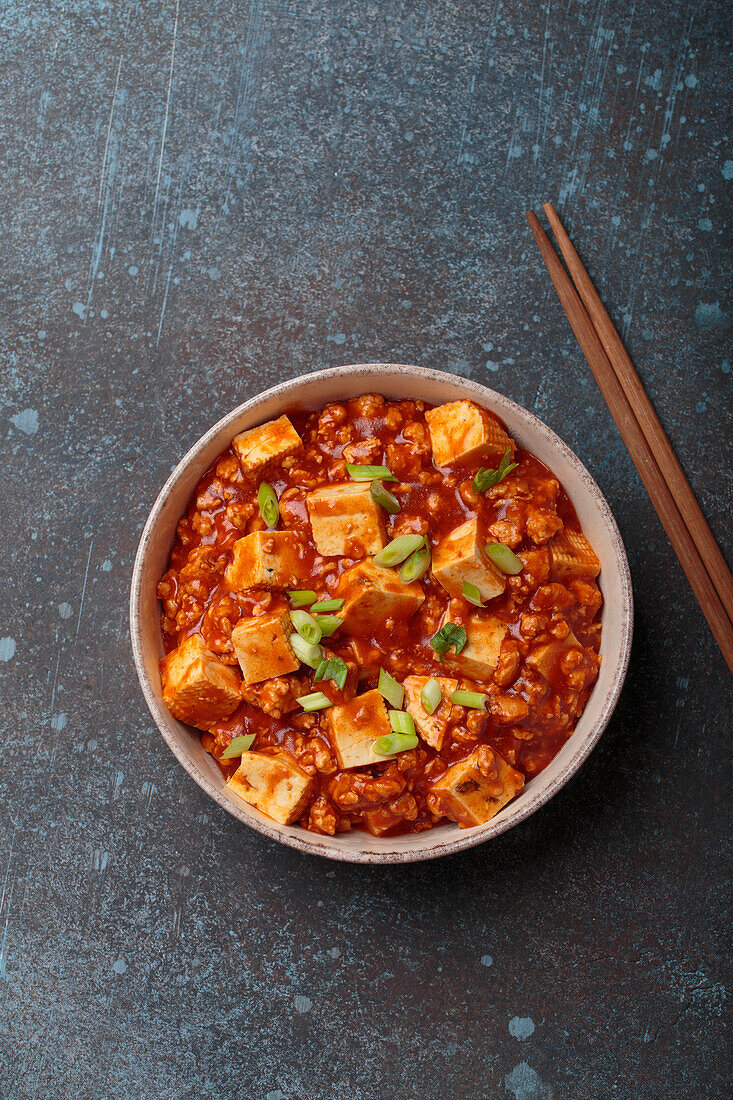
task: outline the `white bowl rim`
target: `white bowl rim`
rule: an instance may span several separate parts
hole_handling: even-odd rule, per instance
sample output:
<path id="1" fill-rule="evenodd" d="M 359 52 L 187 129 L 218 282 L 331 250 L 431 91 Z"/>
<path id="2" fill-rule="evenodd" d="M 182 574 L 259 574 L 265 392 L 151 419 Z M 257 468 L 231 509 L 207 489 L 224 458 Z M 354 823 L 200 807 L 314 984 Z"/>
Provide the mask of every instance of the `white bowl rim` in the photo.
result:
<path id="1" fill-rule="evenodd" d="M 278 383 L 231 410 L 202 435 L 177 463 L 159 493 L 144 525 L 132 571 L 130 595 L 130 627 L 132 651 L 137 674 L 149 711 L 169 749 L 193 780 L 230 815 L 268 838 L 300 851 L 338 861 L 378 865 L 425 861 L 460 852 L 490 840 L 527 819 L 549 801 L 581 767 L 602 736 L 618 701 L 628 669 L 633 635 L 633 590 L 627 556 L 616 520 L 597 483 L 571 448 L 540 418 L 501 393 L 465 377 L 408 364 L 375 362 L 346 365 L 302 374 Z M 251 814 L 243 801 L 241 805 L 226 800 L 204 774 L 195 769 L 166 725 L 171 716 L 156 695 L 143 660 L 142 588 L 145 557 L 164 504 L 181 476 L 194 464 L 213 437 L 270 397 L 281 399 L 292 393 L 294 402 L 300 385 L 317 381 L 340 380 L 345 372 L 372 371 L 376 369 L 457 384 L 480 403 L 497 410 L 503 419 L 510 421 L 515 414 L 540 432 L 577 472 L 610 534 L 621 579 L 621 642 L 612 683 L 599 707 L 597 719 L 562 772 L 511 816 L 469 829 L 458 831 L 449 839 L 430 848 L 395 851 L 363 850 L 325 846 L 319 835 L 302 828 L 288 832 L 276 822 Z M 427 834 L 417 833 L 416 840 Z"/>

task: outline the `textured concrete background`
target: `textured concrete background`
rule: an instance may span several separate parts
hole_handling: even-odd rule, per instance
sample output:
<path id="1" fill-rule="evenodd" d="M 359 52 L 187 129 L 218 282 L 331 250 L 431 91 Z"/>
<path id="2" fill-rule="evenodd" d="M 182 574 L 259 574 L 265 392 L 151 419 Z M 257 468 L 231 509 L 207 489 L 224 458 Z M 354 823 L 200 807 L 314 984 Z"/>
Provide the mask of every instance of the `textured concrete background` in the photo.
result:
<path id="1" fill-rule="evenodd" d="M 4 1098 L 241 1098 L 248 1100 L 578 1100 L 724 1097 L 729 1083 L 726 867 L 730 679 L 566 324 L 523 220 L 524 207 L 555 199 L 620 327 L 716 532 L 729 555 L 731 264 L 725 217 L 733 179 L 730 126 L 730 28 L 725 0 L 453 3 L 421 0 L 161 0 L 149 4 L 92 0 L 7 0 L 0 11 L 2 297 L 0 431 L 3 441 L 0 668 L 4 732 L 0 766 L 0 1094 Z M 182 772 L 151 725 L 132 669 L 125 616 L 129 576 L 140 528 L 162 481 L 187 447 L 221 414 L 275 380 L 332 364 L 379 359 L 411 361 L 484 380 L 540 415 L 578 451 L 605 491 L 627 541 L 639 613 L 630 674 L 616 717 L 587 766 L 551 804 L 514 832 L 454 860 L 376 871 L 313 861 L 271 844 L 221 813 Z"/>

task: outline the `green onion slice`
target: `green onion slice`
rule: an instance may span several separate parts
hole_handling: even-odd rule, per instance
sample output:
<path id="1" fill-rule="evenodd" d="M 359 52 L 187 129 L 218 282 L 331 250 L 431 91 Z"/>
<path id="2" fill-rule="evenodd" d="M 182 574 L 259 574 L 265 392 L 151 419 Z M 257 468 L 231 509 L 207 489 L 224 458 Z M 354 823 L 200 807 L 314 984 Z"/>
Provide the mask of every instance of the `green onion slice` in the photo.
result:
<path id="1" fill-rule="evenodd" d="M 291 610 L 290 617 L 293 625 L 300 636 L 307 642 L 313 645 L 317 645 L 320 641 L 322 637 L 322 629 L 317 620 L 304 610 Z"/>
<path id="2" fill-rule="evenodd" d="M 322 612 L 328 612 L 337 611 L 341 609 L 345 601 L 344 599 L 328 599 L 313 604 L 310 609 L 311 613 Z"/>
<path id="3" fill-rule="evenodd" d="M 399 536 L 392 540 L 380 551 L 376 554 L 372 560 L 377 567 L 389 568 L 400 564 L 422 545 L 423 535 L 411 534 Z"/>
<path id="4" fill-rule="evenodd" d="M 390 705 L 398 710 L 402 707 L 404 699 L 404 687 L 385 670 L 380 667 L 378 686 L 378 691 Z"/>
<path id="5" fill-rule="evenodd" d="M 304 711 L 310 712 L 327 708 L 332 705 L 332 701 L 323 692 L 317 691 L 297 698 L 297 702 L 301 705 Z"/>
<path id="6" fill-rule="evenodd" d="M 477 586 L 468 581 L 463 581 L 462 588 L 463 597 L 472 604 L 477 607 L 482 607 L 483 605 L 481 595 Z"/>
<path id="7" fill-rule="evenodd" d="M 423 708 L 428 714 L 432 715 L 438 707 L 442 701 L 442 690 L 438 681 L 434 678 L 430 678 L 421 691 L 420 697 Z"/>
<path id="8" fill-rule="evenodd" d="M 328 614 L 322 614 L 317 616 L 317 621 L 322 633 L 322 637 L 330 637 L 342 624 L 344 620 L 339 616 Z"/>
<path id="9" fill-rule="evenodd" d="M 390 492 L 385 488 L 381 481 L 375 479 L 371 483 L 370 491 L 373 500 L 391 514 L 397 514 L 400 510 L 401 506 L 399 500 Z"/>
<path id="10" fill-rule="evenodd" d="M 391 755 L 416 748 L 418 744 L 418 739 L 416 735 L 412 734 L 406 734 L 392 733 L 394 734 L 382 736 L 375 741 L 373 745 L 373 751 L 381 755 Z"/>
<path id="11" fill-rule="evenodd" d="M 318 599 L 316 592 L 311 590 L 290 590 L 287 594 L 293 608 L 299 608 L 308 606 Z"/>
<path id="12" fill-rule="evenodd" d="M 348 665 L 338 657 L 334 659 L 334 672 L 331 677 L 341 691 L 344 689 L 349 672 Z"/>
<path id="13" fill-rule="evenodd" d="M 502 572 L 512 575 L 516 575 L 520 573 L 523 568 L 523 563 L 513 552 L 509 547 L 501 543 L 491 543 L 484 548 L 487 555 L 498 567 Z"/>
<path id="14" fill-rule="evenodd" d="M 315 670 L 324 659 L 324 651 L 320 645 L 308 643 L 299 633 L 292 633 L 289 640 L 294 653 L 298 660 Z"/>
<path id="15" fill-rule="evenodd" d="M 474 478 L 472 484 L 473 490 L 478 493 L 483 493 L 493 486 L 498 483 L 513 470 L 519 465 L 510 461 L 511 455 L 511 450 L 507 449 L 500 461 L 498 469 L 488 469 L 480 468 Z"/>
<path id="16" fill-rule="evenodd" d="M 456 654 L 460 653 L 467 643 L 467 637 L 465 629 L 457 624 L 448 621 L 430 640 L 431 646 L 438 655 L 444 655 L 452 645 L 455 649 Z"/>
<path id="17" fill-rule="evenodd" d="M 233 739 L 221 755 L 222 759 L 230 759 L 240 757 L 245 751 L 249 750 L 255 739 L 255 734 L 247 734 L 249 735 L 238 736 Z"/>
<path id="18" fill-rule="evenodd" d="M 394 710 L 389 712 L 389 718 L 391 727 L 394 733 L 415 737 L 415 726 L 413 716 L 407 712 L 400 710 Z"/>
<path id="19" fill-rule="evenodd" d="M 275 529 L 279 520 L 279 511 L 278 500 L 275 491 L 271 485 L 266 482 L 262 482 L 259 487 L 257 496 L 260 513 L 264 521 L 269 529 Z"/>
<path id="20" fill-rule="evenodd" d="M 384 465 L 361 465 L 346 463 L 346 469 L 351 479 L 355 481 L 371 481 L 375 479 L 383 480 L 398 481 L 398 478 Z"/>
<path id="21" fill-rule="evenodd" d="M 450 699 L 451 703 L 463 706 L 471 709 L 482 710 L 486 709 L 485 705 L 487 696 L 481 693 L 463 690 L 456 690 L 451 694 Z"/>
<path id="22" fill-rule="evenodd" d="M 314 682 L 326 680 L 333 680 L 342 692 L 348 676 L 349 669 L 346 663 L 341 657 L 334 655 L 320 663 L 314 675 Z"/>
<path id="23" fill-rule="evenodd" d="M 423 537 L 422 545 L 417 548 L 404 563 L 400 571 L 400 580 L 406 584 L 418 580 L 426 573 L 430 566 L 431 562 L 431 555 L 430 548 L 427 538 Z"/>

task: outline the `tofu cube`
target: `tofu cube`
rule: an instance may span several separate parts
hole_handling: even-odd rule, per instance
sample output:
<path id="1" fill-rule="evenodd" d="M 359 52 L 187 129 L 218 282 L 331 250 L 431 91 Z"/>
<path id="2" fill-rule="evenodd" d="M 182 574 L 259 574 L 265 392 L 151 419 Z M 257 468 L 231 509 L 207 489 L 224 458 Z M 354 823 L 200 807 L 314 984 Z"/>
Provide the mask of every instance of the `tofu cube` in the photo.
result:
<path id="1" fill-rule="evenodd" d="M 551 570 L 554 578 L 561 582 L 583 576 L 597 577 L 601 569 L 601 564 L 589 542 L 583 534 L 566 528 L 563 532 L 551 540 L 548 544 L 551 558 Z"/>
<path id="2" fill-rule="evenodd" d="M 377 738 L 392 733 L 384 699 L 375 688 L 346 703 L 331 707 L 324 712 L 326 730 L 340 769 L 359 767 L 385 760 L 391 757 L 374 753 L 372 745 Z"/>
<path id="3" fill-rule="evenodd" d="M 417 732 L 427 744 L 439 751 L 441 750 L 452 708 L 450 696 L 458 687 L 458 680 L 444 677 L 436 677 L 441 688 L 443 697 L 441 702 L 433 714 L 428 714 L 422 705 L 421 692 L 431 677 L 427 676 L 407 676 L 403 682 L 405 693 L 405 708 L 413 717 Z"/>
<path id="4" fill-rule="evenodd" d="M 502 644 L 507 631 L 507 625 L 494 616 L 482 618 L 475 616 L 465 625 L 468 642 L 458 655 L 452 649 L 445 655 L 445 660 L 454 665 L 468 676 L 478 681 L 490 679 L 498 663 Z"/>
<path id="5" fill-rule="evenodd" d="M 231 640 L 246 684 L 254 684 L 296 671 L 300 664 L 292 649 L 289 639 L 293 629 L 287 612 L 279 612 L 240 620 L 232 631 Z"/>
<path id="6" fill-rule="evenodd" d="M 319 554 L 326 556 L 346 556 L 354 559 L 376 554 L 385 545 L 385 530 L 383 512 L 372 498 L 369 483 L 341 483 L 318 489 L 308 494 L 307 505 L 315 544 Z"/>
<path id="7" fill-rule="evenodd" d="M 271 754 L 252 751 L 243 752 L 238 770 L 228 780 L 227 786 L 247 802 L 281 824 L 289 825 L 304 814 L 314 790 L 314 781 L 296 762 L 290 755 L 282 751 Z"/>
<path id="8" fill-rule="evenodd" d="M 296 586 L 303 572 L 297 535 L 291 531 L 256 531 L 237 540 L 232 547 L 232 560 L 225 573 L 225 581 L 233 591 L 260 587 L 281 589 Z"/>
<path id="9" fill-rule="evenodd" d="M 342 575 L 338 588 L 339 596 L 345 597 L 345 605 L 339 613 L 344 619 L 344 630 L 351 633 L 369 633 L 382 627 L 387 619 L 392 618 L 405 621 L 415 613 L 425 598 L 422 586 L 419 582 L 404 584 L 399 580 L 399 575 L 396 571 L 379 568 L 370 561 L 364 561 L 354 566 Z"/>
<path id="10" fill-rule="evenodd" d="M 490 600 L 501 594 L 506 586 L 505 575 L 485 555 L 479 540 L 477 519 L 473 518 L 452 531 L 434 548 L 432 559 L 432 572 L 434 577 L 451 596 L 461 597 L 463 582 L 468 581 L 477 587 L 483 600 Z"/>
<path id="11" fill-rule="evenodd" d="M 239 434 L 231 442 L 244 473 L 255 473 L 271 462 L 281 459 L 295 453 L 303 448 L 303 442 L 286 415 Z"/>
<path id="12" fill-rule="evenodd" d="M 241 703 L 239 675 L 210 651 L 199 633 L 187 638 L 174 650 L 161 660 L 160 669 L 164 701 L 172 714 L 181 721 L 205 730 L 231 715 Z"/>
<path id="13" fill-rule="evenodd" d="M 368 810 L 365 810 L 362 815 L 364 826 L 367 832 L 374 836 L 385 836 L 390 830 L 403 821 L 402 817 L 393 813 L 390 809 L 388 805 L 385 804 Z"/>
<path id="14" fill-rule="evenodd" d="M 585 653 L 580 642 L 571 630 L 563 640 L 557 640 L 538 646 L 529 653 L 526 659 L 527 664 L 538 671 L 549 683 L 557 673 L 559 662 L 569 650 L 576 648 Z"/>
<path id="15" fill-rule="evenodd" d="M 499 812 L 524 786 L 524 776 L 507 763 L 502 756 L 488 745 L 482 744 L 467 758 L 451 766 L 442 777 L 429 786 L 429 802 L 453 819 L 463 828 L 484 824 Z"/>
<path id="16" fill-rule="evenodd" d="M 431 438 L 434 464 L 440 467 L 452 466 L 457 463 L 475 463 L 488 460 L 499 460 L 508 449 L 513 453 L 516 445 L 495 418 L 470 400 L 460 400 L 442 405 L 427 411 L 425 415 Z"/>

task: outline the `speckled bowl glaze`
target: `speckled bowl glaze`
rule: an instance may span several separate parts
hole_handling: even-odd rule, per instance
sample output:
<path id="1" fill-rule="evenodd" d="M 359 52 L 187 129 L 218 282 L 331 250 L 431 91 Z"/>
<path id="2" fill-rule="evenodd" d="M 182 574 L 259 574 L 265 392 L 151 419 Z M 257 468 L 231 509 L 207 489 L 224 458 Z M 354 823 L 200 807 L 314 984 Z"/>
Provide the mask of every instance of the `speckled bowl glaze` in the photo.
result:
<path id="1" fill-rule="evenodd" d="M 266 836 L 303 852 L 343 861 L 379 864 L 418 861 L 455 853 L 494 838 L 538 810 L 572 777 L 597 743 L 612 714 L 625 679 L 631 647 L 633 622 L 632 588 L 627 558 L 615 520 L 596 483 L 574 453 L 540 420 L 502 395 L 464 378 L 407 365 L 371 363 L 326 370 L 288 380 L 231 411 L 196 443 L 174 470 L 156 500 L 143 531 L 133 570 L 130 605 L 132 647 L 140 683 L 151 713 L 166 743 L 186 771 L 213 800 L 242 822 Z M 281 826 L 230 793 L 218 768 L 201 746 L 199 733 L 174 719 L 162 701 L 158 662 L 163 653 L 156 585 L 165 568 L 177 524 L 201 475 L 237 433 L 276 417 L 294 407 L 317 409 L 328 403 L 357 396 L 375 391 L 390 399 L 420 398 L 433 405 L 468 397 L 500 416 L 515 439 L 552 469 L 567 490 L 584 529 L 602 563 L 600 582 L 604 597 L 601 672 L 575 730 L 553 761 L 487 824 L 464 830 L 450 823 L 416 835 L 380 839 L 358 830 L 332 837 L 317 835 L 296 826 Z"/>

